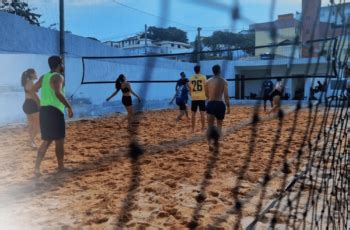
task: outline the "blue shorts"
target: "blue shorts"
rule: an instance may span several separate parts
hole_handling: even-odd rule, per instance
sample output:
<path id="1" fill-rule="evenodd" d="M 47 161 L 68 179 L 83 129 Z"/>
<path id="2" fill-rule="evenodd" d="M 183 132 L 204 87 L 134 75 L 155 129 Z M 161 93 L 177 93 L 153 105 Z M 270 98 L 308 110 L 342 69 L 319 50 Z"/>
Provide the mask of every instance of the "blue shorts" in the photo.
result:
<path id="1" fill-rule="evenodd" d="M 210 115 L 215 116 L 215 118 L 219 120 L 223 120 L 225 117 L 226 110 L 226 106 L 224 102 L 222 101 L 209 101 L 207 104 L 206 111 L 207 109 L 207 114 Z"/>

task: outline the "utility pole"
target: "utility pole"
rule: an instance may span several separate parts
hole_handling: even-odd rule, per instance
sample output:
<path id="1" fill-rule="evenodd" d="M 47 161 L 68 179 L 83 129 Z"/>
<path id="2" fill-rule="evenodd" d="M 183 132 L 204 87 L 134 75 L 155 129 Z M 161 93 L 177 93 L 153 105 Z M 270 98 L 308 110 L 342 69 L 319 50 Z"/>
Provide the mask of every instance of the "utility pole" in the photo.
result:
<path id="1" fill-rule="evenodd" d="M 198 52 L 201 52 L 201 42 L 200 31 L 203 29 L 199 27 L 197 29 L 197 48 L 196 46 L 197 50 L 197 64 L 201 63 L 200 62 L 200 53 Z"/>
<path id="2" fill-rule="evenodd" d="M 147 54 L 147 45 L 148 47 L 147 40 L 147 33 L 148 27 L 147 29 L 147 24 L 145 24 L 145 37 L 144 35 L 145 39 L 145 54 Z"/>
<path id="3" fill-rule="evenodd" d="M 60 39 L 59 38 L 60 44 L 60 55 L 62 58 L 64 64 L 65 52 L 65 34 L 64 11 L 64 0 L 59 0 L 59 9 L 60 27 L 60 35 L 59 33 Z M 66 75 L 63 72 L 64 76 Z"/>

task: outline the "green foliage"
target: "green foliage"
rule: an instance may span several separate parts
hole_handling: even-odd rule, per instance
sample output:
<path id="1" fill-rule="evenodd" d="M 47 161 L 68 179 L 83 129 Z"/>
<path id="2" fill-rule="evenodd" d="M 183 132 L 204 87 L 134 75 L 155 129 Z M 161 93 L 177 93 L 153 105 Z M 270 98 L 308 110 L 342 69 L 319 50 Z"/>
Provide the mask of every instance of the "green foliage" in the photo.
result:
<path id="1" fill-rule="evenodd" d="M 17 15 L 23 18 L 29 22 L 29 23 L 40 26 L 39 18 L 42 16 L 33 12 L 35 9 L 29 7 L 27 3 L 20 0 L 1 0 L 0 3 L 0 11 L 3 11 Z"/>
<path id="2" fill-rule="evenodd" d="M 184 31 L 175 27 L 164 28 L 160 28 L 152 26 L 148 28 L 147 33 L 147 37 L 155 41 L 173 41 L 186 43 L 188 42 L 187 33 Z M 142 35 L 142 38 L 144 38 L 144 35 Z"/>
<path id="3" fill-rule="evenodd" d="M 212 36 L 204 38 L 203 40 L 203 44 L 213 50 L 232 48 L 240 48 L 242 47 L 246 52 L 250 53 L 254 52 L 254 49 L 244 49 L 244 47 L 254 47 L 255 45 L 255 36 L 254 34 L 250 34 L 246 35 L 229 32 L 219 31 L 215 31 L 212 35 Z"/>

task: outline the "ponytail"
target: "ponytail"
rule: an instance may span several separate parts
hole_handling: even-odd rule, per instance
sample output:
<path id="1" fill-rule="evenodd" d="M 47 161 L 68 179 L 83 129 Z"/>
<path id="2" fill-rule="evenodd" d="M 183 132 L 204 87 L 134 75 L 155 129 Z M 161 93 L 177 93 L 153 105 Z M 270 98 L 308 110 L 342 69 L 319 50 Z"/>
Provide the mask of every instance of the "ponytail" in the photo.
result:
<path id="1" fill-rule="evenodd" d="M 26 83 L 28 79 L 28 77 L 27 70 L 23 72 L 21 78 L 21 83 L 22 87 L 25 87 Z"/>
<path id="2" fill-rule="evenodd" d="M 116 80 L 115 83 L 115 87 L 117 91 L 118 93 L 121 88 L 122 83 L 125 81 L 125 76 L 122 74 L 120 74 Z"/>
<path id="3" fill-rule="evenodd" d="M 35 70 L 31 68 L 28 69 L 22 73 L 21 79 L 21 83 L 22 87 L 25 87 L 26 84 L 28 79 L 29 79 L 29 78 L 31 74 L 35 74 Z"/>

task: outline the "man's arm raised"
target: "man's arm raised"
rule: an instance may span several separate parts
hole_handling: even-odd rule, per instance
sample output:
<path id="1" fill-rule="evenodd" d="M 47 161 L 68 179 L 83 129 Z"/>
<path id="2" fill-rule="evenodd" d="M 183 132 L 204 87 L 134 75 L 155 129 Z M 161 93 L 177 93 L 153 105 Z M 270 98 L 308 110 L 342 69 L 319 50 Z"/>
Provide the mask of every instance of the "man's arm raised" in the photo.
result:
<path id="1" fill-rule="evenodd" d="M 43 77 L 44 76 L 40 77 L 40 79 L 33 85 L 29 91 L 31 94 L 36 94 L 38 92 L 42 85 L 42 81 Z"/>

